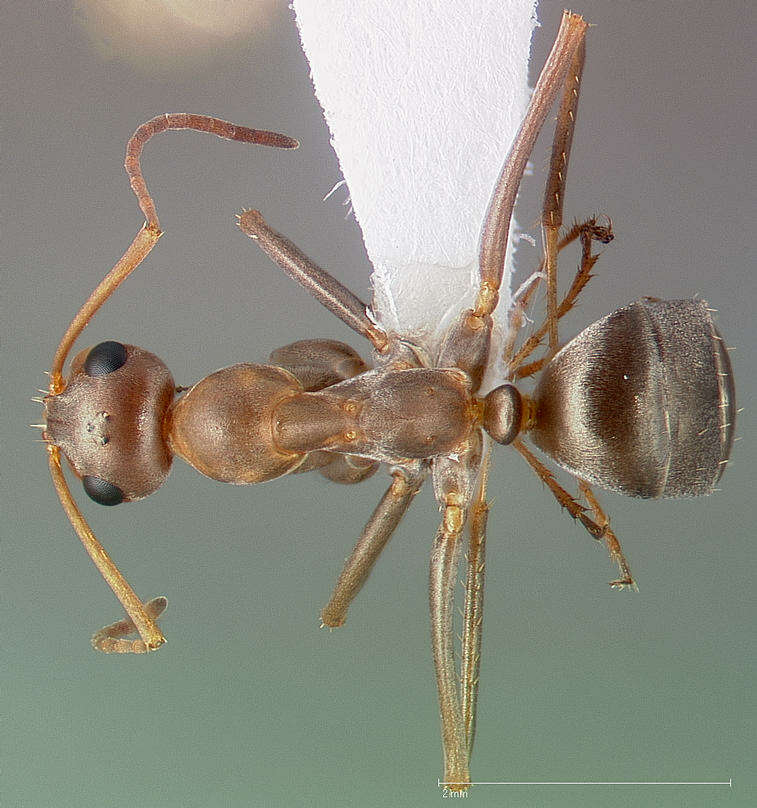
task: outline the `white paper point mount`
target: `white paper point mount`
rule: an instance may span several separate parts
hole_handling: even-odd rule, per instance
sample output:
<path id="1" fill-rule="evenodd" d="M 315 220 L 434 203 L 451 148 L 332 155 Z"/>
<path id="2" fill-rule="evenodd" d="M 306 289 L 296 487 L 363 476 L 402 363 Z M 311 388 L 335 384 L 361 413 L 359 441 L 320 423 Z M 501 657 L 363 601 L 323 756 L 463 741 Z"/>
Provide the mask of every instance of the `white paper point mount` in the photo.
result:
<path id="1" fill-rule="evenodd" d="M 407 0 L 399 5 L 379 0 L 294 0 L 293 5 L 317 95 L 321 103 L 373 269 L 375 317 L 385 328 L 405 334 L 424 334 L 431 344 L 449 317 L 473 299 L 479 234 L 489 197 L 528 101 L 527 69 L 532 31 L 536 23 L 533 0 Z"/>

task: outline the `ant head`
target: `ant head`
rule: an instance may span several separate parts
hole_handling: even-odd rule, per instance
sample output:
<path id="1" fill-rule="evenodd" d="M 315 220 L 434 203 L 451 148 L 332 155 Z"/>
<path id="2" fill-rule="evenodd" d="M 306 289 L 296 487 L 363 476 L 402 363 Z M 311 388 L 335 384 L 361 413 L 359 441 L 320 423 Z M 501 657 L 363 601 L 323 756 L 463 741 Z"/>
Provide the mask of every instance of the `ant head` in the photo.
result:
<path id="1" fill-rule="evenodd" d="M 60 448 L 83 483 L 86 493 L 99 504 L 108 505 L 140 499 L 154 492 L 164 481 L 170 469 L 172 455 L 163 436 L 164 417 L 174 397 L 175 387 L 171 374 L 158 357 L 136 346 L 107 341 L 80 352 L 72 361 L 69 374 L 62 392 L 45 397 L 45 438 L 49 444 Z"/>

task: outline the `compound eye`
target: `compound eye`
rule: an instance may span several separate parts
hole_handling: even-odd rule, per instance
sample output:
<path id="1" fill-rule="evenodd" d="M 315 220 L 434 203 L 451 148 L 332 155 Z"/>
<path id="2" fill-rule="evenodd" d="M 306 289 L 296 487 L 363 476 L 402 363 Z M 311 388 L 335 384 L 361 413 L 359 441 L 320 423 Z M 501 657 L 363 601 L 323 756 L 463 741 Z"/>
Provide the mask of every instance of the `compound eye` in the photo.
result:
<path id="1" fill-rule="evenodd" d="M 88 354 L 84 363 L 84 370 L 87 375 L 92 376 L 104 376 L 117 370 L 125 364 L 127 357 L 127 352 L 125 346 L 118 342 L 114 341 L 105 341 L 92 348 Z"/>
<path id="2" fill-rule="evenodd" d="M 95 476 L 88 475 L 82 478 L 83 487 L 87 495 L 93 500 L 99 504 L 106 506 L 111 506 L 119 504 L 123 501 L 124 497 L 122 490 L 117 486 L 107 481 Z"/>

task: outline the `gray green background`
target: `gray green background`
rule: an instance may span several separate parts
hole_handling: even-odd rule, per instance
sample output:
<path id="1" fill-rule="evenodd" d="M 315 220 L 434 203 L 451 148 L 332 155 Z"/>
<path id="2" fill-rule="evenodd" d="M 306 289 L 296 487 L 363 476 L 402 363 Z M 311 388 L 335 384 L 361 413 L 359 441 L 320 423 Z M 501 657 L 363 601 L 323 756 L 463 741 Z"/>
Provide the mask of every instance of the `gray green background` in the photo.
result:
<path id="1" fill-rule="evenodd" d="M 305 476 L 245 489 L 210 482 L 179 461 L 164 488 L 143 503 L 106 510 L 81 499 L 93 527 L 141 596 L 168 595 L 167 646 L 149 657 L 105 657 L 89 650 L 90 632 L 120 615 L 118 605 L 84 554 L 54 496 L 42 447 L 26 424 L 38 420 L 35 388 L 44 386 L 53 350 L 76 309 L 128 244 L 142 221 L 122 170 L 124 142 L 139 123 L 164 111 L 202 112 L 295 135 L 303 144 L 296 153 L 279 153 L 182 133 L 163 135 L 147 147 L 144 164 L 166 234 L 148 261 L 96 318 L 80 346 L 111 338 L 139 344 L 163 357 L 180 384 L 190 384 L 220 367 L 240 361 L 264 361 L 272 348 L 311 335 L 338 338 L 365 349 L 355 336 L 280 273 L 234 227 L 234 211 L 252 205 L 361 296 L 369 297 L 368 267 L 355 221 L 344 217 L 343 195 L 321 200 L 340 177 L 288 8 L 276 4 L 261 29 L 178 71 L 137 69 L 114 40 L 105 59 L 67 2 L 3 3 L 2 492 L 3 652 L 0 804 L 9 808 L 432 805 L 441 800 L 437 705 L 429 646 L 426 590 L 428 554 L 438 515 L 429 491 L 420 496 L 339 632 L 318 630 L 318 613 L 352 544 L 387 482 L 382 474 L 352 489 Z M 647 502 L 603 496 L 641 587 L 639 595 L 611 592 L 606 583 L 615 574 L 603 550 L 569 521 L 517 456 L 501 448 L 492 478 L 485 644 L 474 778 L 481 780 L 729 780 L 728 787 L 480 787 L 468 799 L 484 806 L 747 806 L 755 802 L 755 476 L 754 81 L 754 4 L 747 2 L 584 2 L 575 6 L 593 23 L 566 208 L 570 216 L 608 212 L 618 233 L 563 333 L 567 338 L 603 314 L 641 295 L 706 297 L 718 310 L 721 331 L 732 346 L 741 414 L 733 460 L 716 495 L 697 501 Z M 545 155 L 542 143 L 518 218 L 526 226 L 536 221 Z M 545 2 L 533 60 L 540 66 L 558 26 L 560 3 Z M 521 277 L 535 263 L 536 251 L 520 250 Z"/>

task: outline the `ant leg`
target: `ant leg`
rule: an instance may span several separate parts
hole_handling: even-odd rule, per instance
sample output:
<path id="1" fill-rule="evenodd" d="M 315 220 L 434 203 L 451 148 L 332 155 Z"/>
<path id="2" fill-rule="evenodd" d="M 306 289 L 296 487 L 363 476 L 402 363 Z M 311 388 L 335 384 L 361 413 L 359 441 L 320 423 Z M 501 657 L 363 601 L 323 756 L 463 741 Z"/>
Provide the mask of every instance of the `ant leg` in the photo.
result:
<path id="1" fill-rule="evenodd" d="M 331 456 L 329 462 L 320 466 L 318 470 L 320 474 L 333 482 L 343 484 L 356 484 L 374 475 L 378 470 L 380 463 L 376 461 L 372 461 L 361 456 L 335 453 L 323 452 Z M 314 452 L 310 454 L 318 454 Z"/>
<path id="2" fill-rule="evenodd" d="M 618 565 L 621 578 L 609 584 L 614 588 L 620 589 L 628 587 L 638 591 L 638 587 L 632 576 L 628 563 L 623 553 L 618 539 L 610 527 L 609 519 L 601 507 L 589 484 L 579 479 L 578 485 L 594 515 L 595 520 L 603 529 L 603 538 L 611 559 Z"/>
<path id="3" fill-rule="evenodd" d="M 590 232 L 592 237 L 605 243 L 612 239 L 611 227 L 601 229 L 593 218 L 581 225 L 575 224 L 562 240 L 557 239 L 563 220 L 564 192 L 577 111 L 581 79 L 585 57 L 585 41 L 582 39 L 572 58 L 564 83 L 553 140 L 549 171 L 545 188 L 542 216 L 544 257 L 538 271 L 546 273 L 547 297 L 547 314 L 544 325 L 526 341 L 514 359 L 512 353 L 516 333 L 522 320 L 522 312 L 536 287 L 532 285 L 521 300 L 513 306 L 505 356 L 509 377 L 519 378 L 513 373 L 540 342 L 545 333 L 549 333 L 549 350 L 546 357 L 550 358 L 558 350 L 558 321 L 572 306 L 577 295 L 589 280 L 591 266 L 598 259 L 588 260 L 587 251 L 590 256 L 590 239 L 586 240 L 586 233 Z M 571 289 L 559 308 L 557 304 L 557 257 L 559 252 L 580 235 L 584 246 L 584 257 Z M 529 369 L 534 374 L 542 363 Z"/>
<path id="4" fill-rule="evenodd" d="M 489 355 L 491 334 L 493 325 L 492 315 L 498 304 L 510 227 L 510 222 L 518 188 L 535 142 L 564 80 L 573 59 L 573 54 L 583 41 L 587 24 L 579 15 L 564 12 L 558 35 L 535 88 L 522 123 L 513 141 L 490 200 L 481 234 L 479 254 L 479 287 L 473 308 L 464 310 L 447 332 L 437 358 L 440 366 L 456 367 L 469 374 L 475 391 L 480 387 Z"/>
<path id="5" fill-rule="evenodd" d="M 432 465 L 435 496 L 443 511 L 442 522 L 437 532 L 431 555 L 429 589 L 432 647 L 438 694 L 444 755 L 444 784 L 456 790 L 469 787 L 469 752 L 475 720 L 475 702 L 477 693 L 478 659 L 481 625 L 478 621 L 483 600 L 483 576 L 477 556 L 483 549 L 480 543 L 485 525 L 485 489 L 487 473 L 483 463 L 488 463 L 488 453 L 483 457 L 484 440 L 480 430 L 476 430 L 455 456 L 442 456 L 434 459 Z M 453 613 L 458 564 L 462 542 L 461 535 L 473 506 L 477 523 L 471 526 L 471 569 L 466 588 L 466 611 L 470 618 L 463 641 L 463 658 L 460 671 L 456 670 L 454 654 Z"/>
<path id="6" fill-rule="evenodd" d="M 261 248 L 286 274 L 314 296 L 319 302 L 360 335 L 371 341 L 379 353 L 386 353 L 390 344 L 385 332 L 376 326 L 368 316 L 366 304 L 326 271 L 317 265 L 300 251 L 294 244 L 268 225 L 258 210 L 245 210 L 238 217 L 238 225 L 243 232 L 258 243 Z"/>
<path id="7" fill-rule="evenodd" d="M 614 588 L 621 588 L 625 587 L 636 588 L 628 565 L 616 536 L 609 527 L 609 521 L 602 510 L 588 485 L 579 480 L 579 485 L 597 519 L 593 520 L 586 515 L 585 510 L 568 492 L 557 483 L 551 471 L 538 460 L 534 454 L 527 449 L 519 438 L 511 444 L 525 459 L 540 479 L 546 484 L 561 506 L 567 509 L 571 517 L 580 521 L 592 537 L 599 541 L 605 541 L 612 560 L 618 564 L 621 579 L 609 583 Z"/>
<path id="8" fill-rule="evenodd" d="M 463 615 L 463 627 L 461 647 L 461 707 L 466 738 L 468 759 L 471 758 L 475 735 L 478 687 L 480 668 L 484 598 L 486 529 L 489 510 L 486 495 L 491 454 L 490 448 L 483 464 L 476 497 L 472 505 L 469 523 L 469 544 L 467 556 L 467 572 L 465 586 L 465 599 Z"/>
<path id="9" fill-rule="evenodd" d="M 287 370 L 295 376 L 307 392 L 318 391 L 367 371 L 369 367 L 355 350 L 342 342 L 325 339 L 308 339 L 298 341 L 274 350 L 269 356 L 269 362 Z"/>
<path id="10" fill-rule="evenodd" d="M 558 35 L 533 92 L 526 114 L 513 142 L 492 195 L 483 225 L 479 258 L 480 289 L 470 318 L 478 322 L 490 316 L 497 305 L 503 274 L 511 217 L 519 185 L 535 142 L 573 62 L 575 52 L 584 40 L 587 24 L 579 15 L 564 12 Z"/>
<path id="11" fill-rule="evenodd" d="M 520 379 L 530 377 L 539 372 L 552 358 L 550 355 L 546 355 L 538 360 L 522 365 L 514 370 L 510 371 L 508 378 L 512 380 Z"/>
<path id="12" fill-rule="evenodd" d="M 506 334 L 503 349 L 503 358 L 505 367 L 509 369 L 514 350 L 515 343 L 522 327 L 526 309 L 535 291 L 543 277 L 543 259 L 538 269 L 529 276 L 519 287 L 513 295 L 506 323 Z"/>
<path id="13" fill-rule="evenodd" d="M 454 789 L 466 789 L 470 786 L 468 741 L 458 693 L 458 685 L 454 659 L 453 628 L 454 595 L 460 549 L 460 538 L 467 516 L 467 508 L 462 505 L 463 496 L 453 492 L 444 497 L 443 518 L 435 538 L 431 555 L 429 588 L 432 646 L 438 693 L 441 722 L 444 757 L 444 785 Z"/>
<path id="14" fill-rule="evenodd" d="M 547 288 L 547 319 L 549 335 L 549 352 L 552 356 L 557 350 L 558 342 L 557 317 L 557 255 L 558 233 L 562 225 L 564 193 L 579 97 L 580 84 L 585 58 L 585 41 L 581 42 L 573 56 L 568 73 L 565 80 L 556 123 L 549 169 L 544 198 L 542 216 L 542 227 Z"/>
<path id="15" fill-rule="evenodd" d="M 139 633 L 143 641 L 144 651 L 155 650 L 164 643 L 165 639 L 152 616 L 125 579 L 96 538 L 77 506 L 71 494 L 62 471 L 60 461 L 60 450 L 57 446 L 48 445 L 50 472 L 62 507 L 93 562 L 124 608 L 131 622 Z"/>
<path id="16" fill-rule="evenodd" d="M 410 473 L 399 469 L 393 472 L 393 481 L 371 516 L 341 573 L 329 601 L 321 613 L 322 624 L 331 628 L 339 627 L 345 622 L 347 610 L 367 579 L 374 565 L 425 479 L 425 473 Z"/>
<path id="17" fill-rule="evenodd" d="M 126 618 L 104 627 L 94 634 L 91 641 L 94 649 L 106 653 L 145 653 L 150 650 L 141 639 L 130 641 L 123 638 L 137 631 L 136 627 L 131 619 Z M 165 597 L 159 596 L 144 604 L 144 610 L 153 620 L 157 619 L 166 608 L 167 602 Z"/>
<path id="18" fill-rule="evenodd" d="M 596 218 L 593 217 L 583 222 L 574 224 L 557 246 L 558 252 L 578 238 L 581 242 L 582 248 L 581 260 L 573 281 L 557 310 L 557 321 L 572 309 L 580 293 L 592 277 L 591 271 L 601 254 L 592 253 L 592 242 L 597 241 L 605 245 L 613 240 L 612 223 L 608 218 L 607 224 L 598 224 Z M 525 365 L 524 361 L 538 347 L 548 330 L 550 321 L 548 316 L 543 323 L 524 342 L 514 356 L 505 355 L 508 377 L 517 379 L 532 375 L 540 369 L 553 355 L 550 351 L 543 360 Z M 508 323 L 509 333 L 517 333 L 522 316 L 522 312 L 537 287 L 535 283 L 527 287 L 522 295 L 515 300 L 511 313 L 511 322 Z M 538 280 L 544 265 L 543 260 L 538 272 L 533 274 L 526 283 L 530 282 L 532 277 Z"/>

